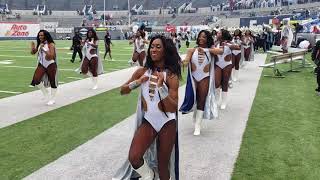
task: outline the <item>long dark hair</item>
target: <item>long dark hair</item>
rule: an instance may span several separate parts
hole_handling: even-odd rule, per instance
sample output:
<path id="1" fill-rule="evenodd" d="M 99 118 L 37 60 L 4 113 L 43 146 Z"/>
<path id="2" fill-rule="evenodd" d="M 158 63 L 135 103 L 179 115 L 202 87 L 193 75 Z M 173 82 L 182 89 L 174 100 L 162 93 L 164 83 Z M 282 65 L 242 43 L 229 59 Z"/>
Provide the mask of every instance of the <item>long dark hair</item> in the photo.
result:
<path id="1" fill-rule="evenodd" d="M 205 30 L 201 30 L 198 35 L 196 43 L 199 47 L 199 38 L 202 32 L 203 33 L 204 32 L 207 38 L 207 48 L 210 48 L 214 43 L 214 41 L 212 35 L 209 31 Z"/>
<path id="2" fill-rule="evenodd" d="M 234 32 L 233 37 L 237 36 L 242 37 L 242 33 L 240 29 L 236 29 Z"/>
<path id="3" fill-rule="evenodd" d="M 86 40 L 90 40 L 91 42 L 91 38 L 94 38 L 94 41 L 97 41 L 98 39 L 96 32 L 94 29 L 89 29 L 86 36 Z M 91 31 L 93 35 L 93 37 L 89 38 L 89 32 Z"/>
<path id="4" fill-rule="evenodd" d="M 44 30 L 40 30 L 37 35 L 37 49 L 38 49 L 41 43 L 39 36 L 40 32 L 43 32 L 45 39 L 48 43 L 48 44 L 53 43 L 54 43 L 54 41 L 52 37 L 48 31 Z"/>
<path id="5" fill-rule="evenodd" d="M 221 34 L 222 34 L 221 38 L 223 38 L 220 40 L 225 41 L 231 41 L 232 39 L 232 37 L 229 31 L 224 29 L 221 29 Z"/>
<path id="6" fill-rule="evenodd" d="M 165 69 L 167 69 L 172 73 L 177 75 L 180 80 L 181 78 L 181 68 L 180 63 L 181 59 L 173 42 L 172 39 L 169 39 L 161 35 L 157 35 L 151 39 L 147 53 L 146 62 L 145 67 L 149 69 L 155 70 L 154 62 L 152 61 L 150 53 L 151 46 L 154 40 L 159 39 L 162 41 L 164 52 L 165 50 L 164 57 L 165 61 L 164 66 Z"/>

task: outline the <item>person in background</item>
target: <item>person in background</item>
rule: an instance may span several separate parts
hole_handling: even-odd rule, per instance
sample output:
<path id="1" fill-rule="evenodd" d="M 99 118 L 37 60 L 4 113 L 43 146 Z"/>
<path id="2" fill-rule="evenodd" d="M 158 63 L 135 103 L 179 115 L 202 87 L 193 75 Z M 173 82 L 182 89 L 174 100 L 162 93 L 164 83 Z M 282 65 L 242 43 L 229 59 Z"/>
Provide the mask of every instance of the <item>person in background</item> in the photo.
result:
<path id="1" fill-rule="evenodd" d="M 105 37 L 104 36 L 105 50 L 104 59 L 105 59 L 107 54 L 109 53 L 110 60 L 113 61 L 111 54 L 111 45 L 113 45 L 111 41 L 111 36 L 107 30 Z"/>
<path id="2" fill-rule="evenodd" d="M 316 65 L 315 73 L 317 74 L 317 82 L 318 86 L 315 90 L 318 96 L 320 96 L 320 39 L 318 42 L 317 40 L 315 47 L 314 47 L 311 55 L 312 59 Z"/>
<path id="3" fill-rule="evenodd" d="M 78 53 L 80 58 L 80 63 L 83 57 L 82 52 L 82 48 L 81 43 L 82 39 L 80 35 L 79 36 L 79 32 L 75 32 L 75 36 L 73 38 L 72 46 L 71 48 L 73 51 L 72 59 L 70 60 L 73 64 L 74 63 L 77 52 Z"/>
<path id="4" fill-rule="evenodd" d="M 191 33 L 188 31 L 186 35 L 186 46 L 188 49 L 190 44 L 191 38 Z"/>
<path id="5" fill-rule="evenodd" d="M 80 64 L 81 73 L 92 78 L 93 85 L 92 89 L 94 90 L 98 88 L 98 75 L 103 74 L 103 65 L 99 56 L 99 52 L 98 47 L 99 41 L 96 33 L 95 30 L 91 29 L 87 31 L 87 37 L 86 37 L 82 51 L 84 55 L 81 65 Z"/>

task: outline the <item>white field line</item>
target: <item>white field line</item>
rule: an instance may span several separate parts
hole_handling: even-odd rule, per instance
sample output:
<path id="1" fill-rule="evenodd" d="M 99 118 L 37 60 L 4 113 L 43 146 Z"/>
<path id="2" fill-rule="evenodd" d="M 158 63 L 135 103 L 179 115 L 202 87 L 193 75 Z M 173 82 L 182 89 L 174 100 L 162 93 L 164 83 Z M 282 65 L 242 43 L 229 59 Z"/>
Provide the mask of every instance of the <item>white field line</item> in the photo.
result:
<path id="1" fill-rule="evenodd" d="M 10 91 L 6 91 L 0 90 L 0 93 L 15 94 L 21 94 L 23 92 L 18 92 Z"/>
<path id="2" fill-rule="evenodd" d="M 37 66 L 33 67 L 19 66 L 0 66 L 1 67 L 15 68 L 28 69 L 35 69 L 36 67 Z M 76 71 L 74 69 L 70 69 L 58 68 L 59 71 Z"/>
<path id="3" fill-rule="evenodd" d="M 82 80 L 84 78 L 76 77 L 66 77 L 69 79 L 73 79 Z"/>

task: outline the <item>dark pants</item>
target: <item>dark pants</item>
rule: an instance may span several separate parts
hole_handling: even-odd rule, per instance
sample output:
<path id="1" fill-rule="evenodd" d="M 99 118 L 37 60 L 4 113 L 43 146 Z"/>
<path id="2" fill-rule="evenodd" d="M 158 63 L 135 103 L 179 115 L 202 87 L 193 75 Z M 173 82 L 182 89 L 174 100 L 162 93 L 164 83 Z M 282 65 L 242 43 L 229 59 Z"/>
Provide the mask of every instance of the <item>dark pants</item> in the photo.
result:
<path id="1" fill-rule="evenodd" d="M 318 86 L 317 91 L 320 92 L 320 67 L 319 65 L 316 69 L 317 77 L 317 82 Z"/>
<path id="2" fill-rule="evenodd" d="M 82 52 L 80 47 L 74 47 L 73 52 L 72 59 L 74 62 L 77 52 L 79 54 L 80 60 L 81 61 L 83 57 Z"/>

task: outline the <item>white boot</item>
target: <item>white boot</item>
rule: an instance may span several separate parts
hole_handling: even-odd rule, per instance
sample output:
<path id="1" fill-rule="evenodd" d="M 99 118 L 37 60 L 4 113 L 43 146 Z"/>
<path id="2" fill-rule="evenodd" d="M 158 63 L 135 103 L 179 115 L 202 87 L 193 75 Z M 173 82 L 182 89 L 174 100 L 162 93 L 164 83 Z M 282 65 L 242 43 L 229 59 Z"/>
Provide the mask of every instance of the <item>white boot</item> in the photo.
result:
<path id="1" fill-rule="evenodd" d="M 221 101 L 221 88 L 216 88 L 215 91 L 215 98 L 217 105 L 220 105 Z"/>
<path id="2" fill-rule="evenodd" d="M 144 162 L 144 164 L 139 168 L 134 170 L 136 171 L 136 172 L 140 174 L 141 178 L 141 180 L 153 180 L 155 176 L 155 174 L 153 170 L 148 166 L 146 162 Z"/>
<path id="3" fill-rule="evenodd" d="M 87 74 L 84 74 L 88 77 L 93 77 L 92 73 L 91 73 L 89 70 Z"/>
<path id="4" fill-rule="evenodd" d="M 219 107 L 223 110 L 226 109 L 227 101 L 227 92 L 222 92 L 222 98 L 221 107 Z"/>
<path id="5" fill-rule="evenodd" d="M 193 123 L 195 123 L 196 122 L 197 110 L 194 110 L 193 115 Z"/>
<path id="6" fill-rule="evenodd" d="M 51 93 L 50 98 L 47 104 L 48 105 L 50 106 L 51 105 L 55 104 L 55 98 L 57 90 L 57 88 L 51 88 Z"/>
<path id="7" fill-rule="evenodd" d="M 97 86 L 98 82 L 98 77 L 92 77 L 93 85 L 92 89 L 95 90 L 98 88 L 98 84 Z"/>
<path id="8" fill-rule="evenodd" d="M 228 81 L 228 86 L 229 88 L 233 88 L 233 83 L 231 79 Z"/>
<path id="9" fill-rule="evenodd" d="M 46 101 L 49 99 L 49 93 L 47 89 L 45 87 L 42 81 L 39 85 L 36 85 L 41 91 L 43 94 Z"/>
<path id="10" fill-rule="evenodd" d="M 239 70 L 234 70 L 233 78 L 232 78 L 234 82 L 238 81 Z"/>
<path id="11" fill-rule="evenodd" d="M 204 111 L 198 110 L 197 111 L 195 126 L 194 135 L 196 136 L 200 135 L 201 127 L 203 116 Z"/>

